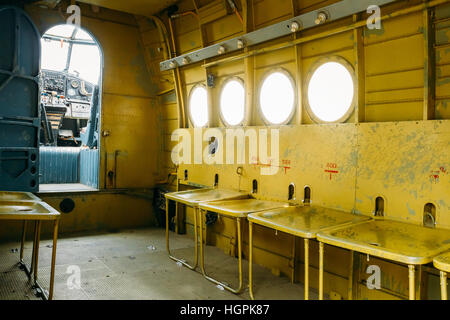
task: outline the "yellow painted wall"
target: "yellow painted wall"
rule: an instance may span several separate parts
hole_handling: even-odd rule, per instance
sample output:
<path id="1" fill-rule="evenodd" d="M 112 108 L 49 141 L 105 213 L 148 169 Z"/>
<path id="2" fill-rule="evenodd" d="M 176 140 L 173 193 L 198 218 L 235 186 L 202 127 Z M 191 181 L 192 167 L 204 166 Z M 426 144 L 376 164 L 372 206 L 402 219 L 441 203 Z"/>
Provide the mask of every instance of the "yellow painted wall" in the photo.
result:
<path id="1" fill-rule="evenodd" d="M 196 83 L 205 83 L 207 73 L 213 73 L 216 79 L 216 88 L 208 88 L 211 99 L 210 127 L 224 127 L 218 115 L 218 104 L 221 85 L 229 76 L 239 76 L 246 82 L 247 98 L 249 112 L 248 129 L 264 125 L 257 111 L 258 87 L 266 71 L 282 66 L 293 75 L 300 98 L 295 115 L 289 125 L 280 127 L 280 160 L 287 160 L 291 168 L 274 176 L 260 176 L 258 167 L 245 164 L 242 178 L 236 174 L 236 165 L 181 165 L 178 171 L 179 182 L 212 186 L 215 173 L 219 174 L 219 187 L 251 191 L 251 180 L 257 179 L 259 183 L 257 198 L 287 200 L 289 183 L 294 182 L 297 188 L 297 200 L 302 200 L 303 186 L 311 185 L 313 204 L 371 215 L 376 197 L 380 195 L 386 199 L 386 217 L 421 224 L 425 202 L 433 202 L 437 209 L 437 226 L 450 229 L 450 176 L 446 173 L 450 165 L 450 114 L 447 106 L 450 97 L 449 76 L 450 5 L 440 5 L 434 9 L 435 42 L 429 54 L 436 54 L 436 63 L 430 66 L 435 72 L 436 90 L 436 102 L 431 106 L 434 116 L 426 117 L 426 88 L 428 88 L 424 14 L 418 11 L 383 21 L 381 30 L 352 30 L 302 43 L 298 45 L 229 62 L 214 64 L 206 68 L 199 63 L 180 68 L 185 102 L 191 89 Z M 248 24 L 243 26 L 233 13 L 202 15 L 201 25 L 192 15 L 175 19 L 174 25 L 177 54 L 183 54 L 236 36 L 336 2 L 315 0 L 301 1 L 248 0 L 244 4 L 248 9 Z M 305 81 L 313 64 L 323 57 L 338 56 L 347 60 L 359 73 L 359 84 L 361 92 L 358 107 L 343 125 L 317 125 L 305 109 L 304 91 L 306 87 Z M 292 256 L 293 238 L 262 227 L 255 227 L 255 261 L 272 270 L 290 277 L 294 263 Z M 407 267 L 382 261 L 382 291 L 367 290 L 364 284 L 366 260 L 362 257 L 358 284 L 354 289 L 359 299 L 395 299 L 407 297 Z M 325 261 L 325 292 L 335 291 L 346 299 L 349 251 L 327 247 Z M 171 141 L 171 134 L 178 125 L 177 99 L 173 91 L 161 97 L 161 131 L 163 136 L 162 147 L 165 161 L 161 166 L 167 173 L 175 170 L 171 159 L 171 151 L 177 142 Z M 208 241 L 232 255 L 236 252 L 236 229 L 229 219 L 223 218 L 211 228 Z M 345 26 L 356 20 L 364 20 L 368 16 L 364 14 L 358 17 L 350 17 L 305 31 L 296 36 L 288 36 L 255 47 L 262 48 Z M 204 0 L 190 1 L 180 1 L 180 11 L 203 9 L 207 6 L 218 5 L 219 1 Z M 317 242 L 311 242 L 311 286 L 317 287 Z M 421 3 L 417 1 L 401 1 L 382 8 L 382 16 Z M 155 52 L 160 45 L 155 27 L 153 33 L 142 33 L 147 45 L 146 52 Z M 160 92 L 174 88 L 170 72 L 160 72 Z M 296 251 L 298 256 L 296 278 L 302 281 L 302 246 L 298 245 Z M 329 163 L 336 164 L 339 173 L 331 177 L 324 171 Z M 431 285 L 424 290 L 427 297 L 436 297 L 438 287 Z M 188 232 L 192 230 L 192 211 L 187 209 Z M 245 21 L 243 1 L 235 1 Z M 152 55 L 152 63 L 156 64 L 162 60 L 161 56 Z M 188 180 L 184 181 L 184 169 L 188 170 Z M 427 279 L 436 280 L 431 273 Z"/>

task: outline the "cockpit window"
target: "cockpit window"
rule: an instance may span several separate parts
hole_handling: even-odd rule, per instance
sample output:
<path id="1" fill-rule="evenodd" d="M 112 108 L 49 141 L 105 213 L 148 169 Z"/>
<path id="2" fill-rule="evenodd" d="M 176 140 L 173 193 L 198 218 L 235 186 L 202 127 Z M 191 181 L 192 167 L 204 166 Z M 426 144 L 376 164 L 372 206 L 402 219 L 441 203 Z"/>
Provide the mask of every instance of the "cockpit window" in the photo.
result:
<path id="1" fill-rule="evenodd" d="M 85 80 L 94 84 L 98 84 L 99 75 L 100 57 L 99 50 L 97 46 L 90 46 L 74 44 L 72 49 L 72 53 L 71 62 L 69 68 L 69 73 L 74 74 Z"/>
<path id="2" fill-rule="evenodd" d="M 98 84 L 100 74 L 101 54 L 98 45 L 90 35 L 85 31 L 73 25 L 58 25 L 48 30 L 41 39 L 42 49 L 42 54 L 41 69 L 57 71 L 66 71 L 80 78 L 96 85 Z"/>
<path id="3" fill-rule="evenodd" d="M 59 184 L 70 185 L 71 190 L 84 190 L 89 191 L 96 190 L 99 185 L 100 147 L 99 135 L 101 111 L 102 52 L 99 44 L 90 33 L 74 25 L 57 25 L 48 30 L 41 38 L 41 67 L 40 80 L 41 96 L 40 113 L 41 117 L 39 182 L 41 191 L 46 192 L 56 191 Z"/>
<path id="4" fill-rule="evenodd" d="M 69 45 L 65 42 L 45 40 L 43 38 L 41 41 L 42 52 L 44 53 L 41 57 L 41 68 L 45 69 L 57 71 L 62 71 L 65 69 L 67 62 L 67 58 Z"/>

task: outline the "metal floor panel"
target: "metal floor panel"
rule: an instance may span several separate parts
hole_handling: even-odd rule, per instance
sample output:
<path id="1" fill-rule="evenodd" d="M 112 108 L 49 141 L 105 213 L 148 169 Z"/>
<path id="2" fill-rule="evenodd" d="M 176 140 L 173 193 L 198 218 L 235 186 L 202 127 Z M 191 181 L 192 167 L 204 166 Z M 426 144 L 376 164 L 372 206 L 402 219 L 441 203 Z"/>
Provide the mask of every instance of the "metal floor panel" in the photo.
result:
<path id="1" fill-rule="evenodd" d="M 138 229 L 106 234 L 71 236 L 58 241 L 55 277 L 55 300 L 81 300 L 93 299 L 97 300 L 140 299 L 146 300 L 163 299 L 192 299 L 196 300 L 211 299 L 226 300 L 249 299 L 248 289 L 238 296 L 223 290 L 203 278 L 199 270 L 195 272 L 179 266 L 173 261 L 169 259 L 165 250 L 165 230 L 154 229 Z M 19 256 L 19 243 L 0 243 L 0 300 L 38 300 L 25 273 L 17 267 Z M 302 284 L 291 284 L 288 278 L 273 276 L 270 271 L 259 266 L 254 265 L 255 293 L 258 299 L 295 299 L 302 300 L 304 290 Z M 219 248 L 207 246 L 206 268 L 210 274 L 234 285 L 237 281 L 237 259 L 226 255 Z M 41 240 L 39 252 L 39 282 L 44 288 L 48 288 L 50 275 L 51 241 Z M 193 240 L 187 236 L 171 234 L 171 247 L 175 255 L 189 259 L 193 257 Z M 70 288 L 67 282 L 73 274 L 69 271 L 75 266 L 81 270 L 81 288 Z M 28 266 L 31 256 L 31 242 L 26 242 L 24 257 Z M 247 284 L 248 264 L 244 262 L 244 283 Z M 317 299 L 317 294 L 311 291 L 310 298 Z"/>
<path id="2" fill-rule="evenodd" d="M 14 267 L 8 271 L 2 271 L 0 274 L 0 300 L 41 300 L 35 296 L 31 281 L 29 281 L 25 273 L 17 268 L 18 267 Z"/>

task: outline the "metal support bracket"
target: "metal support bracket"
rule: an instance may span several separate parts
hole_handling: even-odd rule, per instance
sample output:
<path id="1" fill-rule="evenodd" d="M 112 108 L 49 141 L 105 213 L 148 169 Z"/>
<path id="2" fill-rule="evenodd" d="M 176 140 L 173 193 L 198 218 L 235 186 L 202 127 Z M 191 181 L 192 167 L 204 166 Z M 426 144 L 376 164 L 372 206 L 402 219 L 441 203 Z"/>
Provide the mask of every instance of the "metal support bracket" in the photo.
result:
<path id="1" fill-rule="evenodd" d="M 397 0 L 343 0 L 339 2 L 295 17 L 243 35 L 186 54 L 164 61 L 160 63 L 160 70 L 165 71 L 192 64 L 211 58 L 252 46 L 271 40 L 314 27 L 344 18 L 360 12 L 366 11 L 369 6 L 376 5 L 380 6 L 394 2 Z"/>

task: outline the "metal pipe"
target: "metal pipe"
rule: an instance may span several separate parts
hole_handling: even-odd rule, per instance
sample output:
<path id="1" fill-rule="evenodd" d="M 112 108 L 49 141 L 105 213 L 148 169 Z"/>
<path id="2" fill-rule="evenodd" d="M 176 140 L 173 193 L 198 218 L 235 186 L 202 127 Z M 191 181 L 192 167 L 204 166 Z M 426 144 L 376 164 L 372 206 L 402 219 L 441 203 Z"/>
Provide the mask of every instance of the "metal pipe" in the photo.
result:
<path id="1" fill-rule="evenodd" d="M 174 70 L 173 72 L 175 84 L 175 88 L 176 94 L 179 100 L 180 104 L 179 108 L 180 108 L 181 123 L 181 127 L 184 128 L 186 127 L 185 118 L 185 108 L 184 99 L 181 81 L 181 76 L 180 71 L 178 65 Z M 176 47 L 174 31 L 173 30 L 172 20 L 169 16 L 168 22 L 169 20 L 169 27 L 171 39 L 172 40 L 173 52 L 174 58 L 176 55 Z"/>
<path id="2" fill-rule="evenodd" d="M 172 41 L 173 47 L 173 53 L 172 51 L 169 38 L 169 34 L 165 25 L 159 17 L 153 16 L 149 16 L 156 24 L 166 48 L 167 54 L 169 59 L 176 56 L 176 50 L 172 24 L 169 17 L 170 36 Z M 186 126 L 185 122 L 184 101 L 183 95 L 181 93 L 182 89 L 181 85 L 179 68 L 172 70 L 172 75 L 174 79 L 174 87 L 178 101 L 178 108 L 177 113 L 179 121 L 179 126 L 184 127 Z"/>
<path id="3" fill-rule="evenodd" d="M 230 5 L 231 8 L 238 18 L 240 20 L 241 24 L 245 24 L 244 23 L 243 19 L 236 7 L 235 2 L 234 4 L 233 0 L 227 0 L 229 5 Z"/>
<path id="4" fill-rule="evenodd" d="M 324 246 L 323 242 L 319 242 L 319 300 L 323 300 L 323 262 L 324 250 Z"/>
<path id="5" fill-rule="evenodd" d="M 93 46 L 98 44 L 95 41 L 85 40 L 76 39 L 60 37 L 56 36 L 49 35 L 45 35 L 41 37 L 45 40 L 56 41 L 62 41 L 68 43 L 78 44 L 83 45 L 91 45 Z"/>
<path id="6" fill-rule="evenodd" d="M 198 14 L 193 11 L 185 11 L 187 12 L 177 13 L 172 15 L 169 17 L 173 19 L 178 18 L 184 16 L 191 15 L 195 17 L 196 19 L 200 19 L 199 18 Z"/>
<path id="7" fill-rule="evenodd" d="M 443 271 L 440 271 L 440 276 L 441 294 L 441 299 L 443 300 L 447 300 L 447 273 Z"/>
<path id="8" fill-rule="evenodd" d="M 415 300 L 415 266 L 413 265 L 408 265 L 409 271 L 409 300 Z"/>

